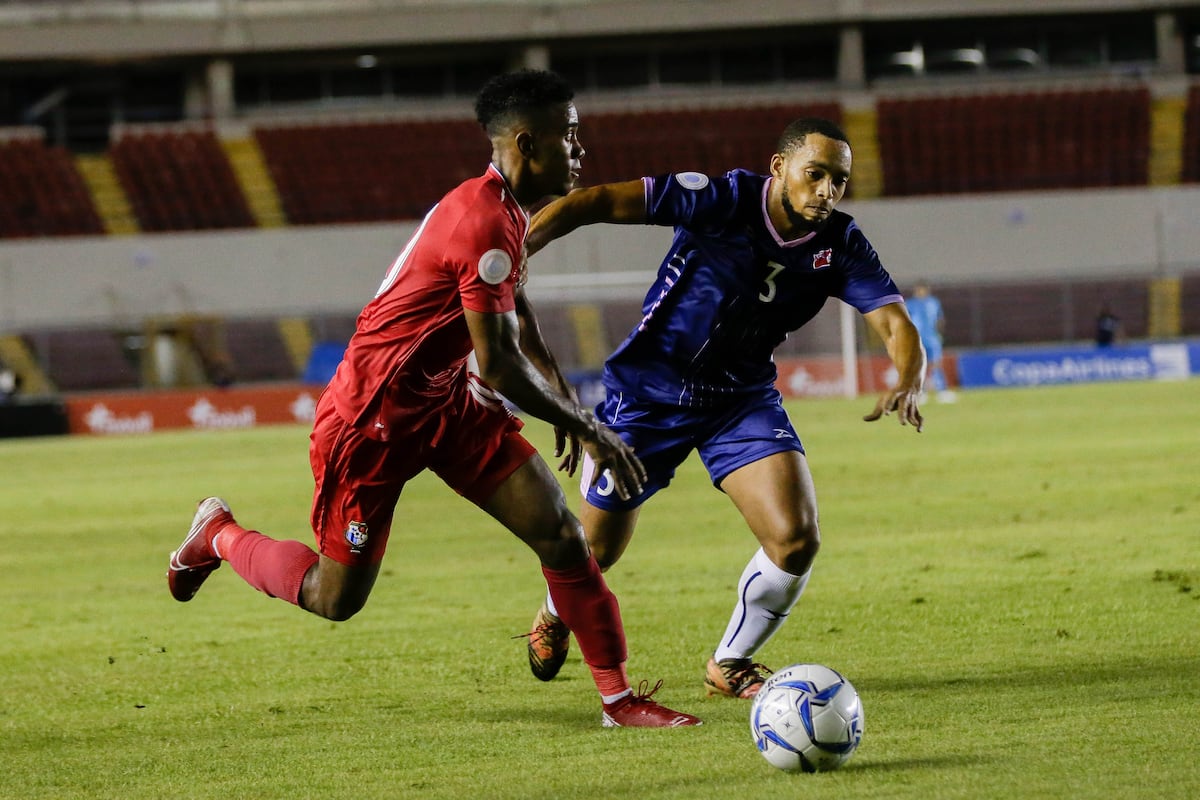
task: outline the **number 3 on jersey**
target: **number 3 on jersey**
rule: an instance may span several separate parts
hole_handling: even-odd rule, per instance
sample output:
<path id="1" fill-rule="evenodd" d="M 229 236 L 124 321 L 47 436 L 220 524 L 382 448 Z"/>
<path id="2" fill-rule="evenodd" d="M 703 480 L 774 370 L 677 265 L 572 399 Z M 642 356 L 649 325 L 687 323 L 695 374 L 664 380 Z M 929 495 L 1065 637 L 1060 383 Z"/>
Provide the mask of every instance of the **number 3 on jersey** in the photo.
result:
<path id="1" fill-rule="evenodd" d="M 774 261 L 770 261 L 766 264 L 771 270 L 764 280 L 766 285 L 764 291 L 758 295 L 758 299 L 765 303 L 770 303 L 775 299 L 777 290 L 775 279 L 781 271 L 785 269 L 784 265 Z"/>

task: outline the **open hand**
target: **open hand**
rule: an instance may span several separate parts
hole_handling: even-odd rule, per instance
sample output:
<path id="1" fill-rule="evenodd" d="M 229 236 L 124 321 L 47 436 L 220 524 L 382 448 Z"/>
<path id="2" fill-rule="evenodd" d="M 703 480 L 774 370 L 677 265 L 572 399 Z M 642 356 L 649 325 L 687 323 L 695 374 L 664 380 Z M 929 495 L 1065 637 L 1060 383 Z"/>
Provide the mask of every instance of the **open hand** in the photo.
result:
<path id="1" fill-rule="evenodd" d="M 915 390 L 895 388 L 885 393 L 878 399 L 872 412 L 864 416 L 862 420 L 870 422 L 895 412 L 901 425 L 911 425 L 920 433 L 923 428 L 923 418 L 919 406 L 919 392 Z"/>

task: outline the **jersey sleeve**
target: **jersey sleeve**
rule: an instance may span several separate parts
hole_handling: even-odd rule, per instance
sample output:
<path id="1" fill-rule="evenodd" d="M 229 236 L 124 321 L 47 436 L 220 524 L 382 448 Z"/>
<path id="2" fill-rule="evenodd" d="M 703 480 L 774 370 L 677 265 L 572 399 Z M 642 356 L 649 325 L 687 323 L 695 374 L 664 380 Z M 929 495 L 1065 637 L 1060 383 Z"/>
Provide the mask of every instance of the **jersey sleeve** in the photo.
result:
<path id="1" fill-rule="evenodd" d="M 504 313 L 515 309 L 515 289 L 521 266 L 522 247 L 516 233 L 503 215 L 477 215 L 470 215 L 462 220 L 446 253 L 446 264 L 455 274 L 463 308 L 482 313 Z"/>
<path id="2" fill-rule="evenodd" d="M 732 217 L 738 206 L 738 183 L 728 175 L 714 178 L 697 172 L 684 172 L 645 178 L 647 201 L 647 223 L 664 226 L 682 226 L 694 229 L 718 228 Z"/>
<path id="3" fill-rule="evenodd" d="M 856 224 L 852 223 L 847 227 L 845 248 L 843 252 L 845 280 L 838 297 L 864 314 L 892 303 L 904 303 L 904 298 L 890 275 L 882 265 L 876 251 Z"/>

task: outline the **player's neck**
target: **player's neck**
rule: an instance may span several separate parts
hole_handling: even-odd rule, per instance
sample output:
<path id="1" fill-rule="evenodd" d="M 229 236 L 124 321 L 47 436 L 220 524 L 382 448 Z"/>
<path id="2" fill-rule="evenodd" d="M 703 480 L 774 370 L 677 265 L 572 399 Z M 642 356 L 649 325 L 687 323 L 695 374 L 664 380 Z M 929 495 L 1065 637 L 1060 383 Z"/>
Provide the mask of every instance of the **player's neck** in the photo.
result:
<path id="1" fill-rule="evenodd" d="M 519 158 L 507 158 L 504 153 L 494 151 L 491 165 L 504 179 L 512 196 L 520 206 L 528 212 L 530 208 L 538 203 L 543 198 L 530 196 L 529 185 L 530 181 L 526 180 L 525 161 Z"/>
<path id="2" fill-rule="evenodd" d="M 768 215 L 772 226 L 779 237 L 785 242 L 791 242 L 809 237 L 819 229 L 821 225 L 795 222 L 782 208 L 771 208 Z"/>

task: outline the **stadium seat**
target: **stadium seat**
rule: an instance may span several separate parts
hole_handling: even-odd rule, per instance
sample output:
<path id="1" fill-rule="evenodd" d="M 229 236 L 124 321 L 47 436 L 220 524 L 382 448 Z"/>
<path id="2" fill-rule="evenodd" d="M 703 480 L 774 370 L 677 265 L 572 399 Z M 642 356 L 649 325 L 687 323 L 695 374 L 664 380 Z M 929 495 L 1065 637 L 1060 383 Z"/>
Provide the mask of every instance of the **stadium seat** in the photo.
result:
<path id="1" fill-rule="evenodd" d="M 1185 129 L 1182 180 L 1187 183 L 1200 183 L 1200 84 L 1191 86 L 1188 92 L 1185 119 Z"/>
<path id="2" fill-rule="evenodd" d="M 313 348 L 301 377 L 302 381 L 309 384 L 323 386 L 331 380 L 345 352 L 345 342 L 317 342 Z"/>
<path id="3" fill-rule="evenodd" d="M 0 141 L 0 237 L 9 238 L 86 235 L 103 235 L 104 229 L 91 198 L 70 154 L 62 147 L 48 147 L 37 137 L 22 137 Z"/>
<path id="4" fill-rule="evenodd" d="M 309 325 L 314 341 L 323 342 L 335 342 L 344 345 L 349 341 L 355 330 L 357 314 L 352 313 L 344 314 L 320 314 L 309 317 Z"/>
<path id="5" fill-rule="evenodd" d="M 62 391 L 78 391 L 128 389 L 137 388 L 141 381 L 139 354 L 135 340 L 120 332 L 107 328 L 72 328 L 43 330 L 26 333 L 25 340 L 49 379 Z"/>
<path id="6" fill-rule="evenodd" d="M 281 335 L 276 321 L 272 319 L 226 319 L 221 327 L 224 349 L 230 358 L 234 379 L 239 382 L 258 382 L 297 379 L 297 371 Z"/>
<path id="7" fill-rule="evenodd" d="M 765 172 L 781 132 L 788 123 L 800 116 L 820 116 L 841 122 L 841 109 L 837 103 L 826 102 L 801 105 L 786 104 L 644 111 L 613 111 L 587 115 L 581 139 L 588 154 L 584 159 L 583 183 L 591 185 L 684 170 L 721 174 L 737 167 Z"/>
<path id="8" fill-rule="evenodd" d="M 259 126 L 254 131 L 290 223 L 302 225 L 421 218 L 451 187 L 484 171 L 488 157 L 487 145 L 473 120 L 456 119 L 437 121 L 378 121 L 280 127 Z"/>
<path id="9" fill-rule="evenodd" d="M 891 196 L 1140 185 L 1148 180 L 1150 114 L 1149 91 L 1143 87 L 1112 89 L 1090 89 L 878 100 L 878 137 L 884 164 L 884 195 Z"/>
<path id="10" fill-rule="evenodd" d="M 1181 329 L 1180 333 L 1184 336 L 1200 336 L 1200 272 L 1191 272 L 1183 275 L 1181 279 Z"/>
<path id="11" fill-rule="evenodd" d="M 255 221 L 245 197 L 216 135 L 211 131 L 179 131 L 171 128 L 153 131 L 143 128 L 119 138 L 110 148 L 113 165 L 143 230 L 150 231 L 172 231 L 255 227 Z"/>

